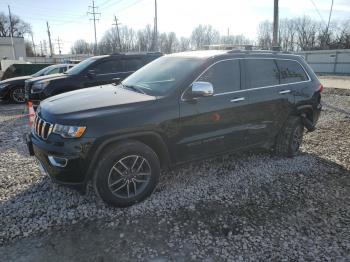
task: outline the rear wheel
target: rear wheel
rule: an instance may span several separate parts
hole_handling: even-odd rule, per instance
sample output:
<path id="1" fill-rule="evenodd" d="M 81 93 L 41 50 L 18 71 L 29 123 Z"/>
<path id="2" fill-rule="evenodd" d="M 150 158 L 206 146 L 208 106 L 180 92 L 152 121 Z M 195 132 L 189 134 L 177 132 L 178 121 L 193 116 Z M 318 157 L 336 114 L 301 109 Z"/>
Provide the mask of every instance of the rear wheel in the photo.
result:
<path id="1" fill-rule="evenodd" d="M 160 166 L 158 158 L 156 154 L 151 148 L 144 144 L 137 141 L 130 140 L 115 145 L 106 150 L 102 156 L 97 167 L 96 167 L 93 181 L 96 192 L 106 203 L 120 207 L 126 207 L 143 200 L 151 194 L 158 183 L 160 171 Z"/>
<path id="2" fill-rule="evenodd" d="M 277 138 L 275 147 L 275 151 L 277 155 L 291 157 L 295 156 L 298 152 L 301 145 L 303 139 L 304 129 L 304 125 L 303 125 L 300 117 L 296 116 L 290 116 L 286 122 L 280 133 Z"/>
<path id="3" fill-rule="evenodd" d="M 15 103 L 20 104 L 25 102 L 25 92 L 24 87 L 15 87 L 11 90 L 10 95 L 10 97 L 11 101 Z"/>

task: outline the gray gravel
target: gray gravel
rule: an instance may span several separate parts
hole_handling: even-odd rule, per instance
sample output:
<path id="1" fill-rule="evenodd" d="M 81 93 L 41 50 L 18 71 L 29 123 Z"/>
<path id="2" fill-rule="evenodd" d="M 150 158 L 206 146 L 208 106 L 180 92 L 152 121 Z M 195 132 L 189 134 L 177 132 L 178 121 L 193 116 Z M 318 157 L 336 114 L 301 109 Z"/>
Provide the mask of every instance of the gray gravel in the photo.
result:
<path id="1" fill-rule="evenodd" d="M 146 201 L 126 209 L 110 208 L 100 201 L 91 189 L 85 197 L 70 189 L 53 184 L 48 178 L 41 175 L 33 158 L 28 156 L 22 140 L 22 133 L 27 130 L 26 119 L 11 120 L 22 110 L 19 106 L 0 105 L 0 246 L 0 255 L 7 261 L 46 261 L 49 256 L 51 261 L 119 261 L 136 260 L 173 261 L 204 260 L 208 261 L 243 260 L 333 260 L 345 261 L 350 259 L 350 93 L 326 90 L 323 100 L 326 104 L 317 131 L 306 135 L 301 154 L 293 159 L 271 157 L 268 153 L 237 155 L 231 155 L 194 164 L 169 172 L 163 172 L 160 185 L 154 194 Z"/>

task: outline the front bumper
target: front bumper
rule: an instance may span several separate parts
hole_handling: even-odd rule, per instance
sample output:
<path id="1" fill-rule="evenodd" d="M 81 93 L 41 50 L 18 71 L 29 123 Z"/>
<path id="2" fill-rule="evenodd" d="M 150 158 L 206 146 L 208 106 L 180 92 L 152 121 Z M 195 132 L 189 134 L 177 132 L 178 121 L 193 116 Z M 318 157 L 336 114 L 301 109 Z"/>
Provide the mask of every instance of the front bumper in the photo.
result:
<path id="1" fill-rule="evenodd" d="M 7 98 L 7 97 L 9 93 L 9 87 L 5 86 L 7 87 L 0 89 L 0 99 L 2 99 Z"/>
<path id="2" fill-rule="evenodd" d="M 87 176 L 86 176 L 89 164 L 88 158 L 89 150 L 94 140 L 94 139 L 83 138 L 75 140 L 72 139 L 62 142 L 63 139 L 56 135 L 50 135 L 57 137 L 48 142 L 48 140 L 44 141 L 32 133 L 25 136 L 28 149 L 30 154 L 35 156 L 39 162 L 43 171 L 48 174 L 55 183 L 66 185 L 80 190 L 84 190 L 87 182 Z M 67 161 L 66 165 L 60 167 L 52 163 L 52 157 L 56 157 L 60 159 L 66 159 Z"/>

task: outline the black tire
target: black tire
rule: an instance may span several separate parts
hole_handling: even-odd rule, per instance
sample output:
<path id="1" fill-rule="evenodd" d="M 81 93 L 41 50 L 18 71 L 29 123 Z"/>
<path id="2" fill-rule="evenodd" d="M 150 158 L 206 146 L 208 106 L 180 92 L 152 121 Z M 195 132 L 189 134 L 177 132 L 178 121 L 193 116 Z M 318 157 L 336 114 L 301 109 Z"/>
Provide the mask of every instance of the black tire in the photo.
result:
<path id="1" fill-rule="evenodd" d="M 25 103 L 25 99 L 24 92 L 25 92 L 24 87 L 19 86 L 11 89 L 9 97 L 12 103 L 21 104 Z"/>
<path id="2" fill-rule="evenodd" d="M 158 183 L 160 174 L 160 165 L 158 157 L 152 149 L 146 145 L 140 142 L 132 140 L 127 140 L 111 146 L 103 153 L 95 170 L 93 180 L 93 184 L 96 192 L 102 200 L 108 204 L 119 207 L 126 207 L 143 200 L 152 194 Z M 133 163 L 129 171 L 123 166 L 129 166 L 129 163 Z M 135 164 L 134 162 L 137 156 L 140 158 L 136 161 L 138 166 L 133 168 Z M 124 183 L 128 183 L 125 186 L 117 191 Z M 141 171 L 137 170 L 140 164 L 142 169 Z M 144 181 L 144 183 L 136 182 L 137 181 Z M 140 185 L 139 189 L 136 188 Z"/>
<path id="3" fill-rule="evenodd" d="M 275 150 L 276 155 L 280 156 L 289 157 L 294 157 L 299 152 L 299 148 L 302 142 L 304 131 L 304 125 L 303 125 L 300 117 L 296 116 L 290 116 L 287 120 L 284 126 L 277 137 L 276 141 Z"/>

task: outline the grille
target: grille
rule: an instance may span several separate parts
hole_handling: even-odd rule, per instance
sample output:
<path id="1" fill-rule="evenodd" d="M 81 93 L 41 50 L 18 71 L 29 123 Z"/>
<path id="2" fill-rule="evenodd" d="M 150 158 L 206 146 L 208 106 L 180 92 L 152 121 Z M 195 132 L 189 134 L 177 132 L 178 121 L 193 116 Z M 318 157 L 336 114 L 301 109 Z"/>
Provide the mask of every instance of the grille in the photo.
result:
<path id="1" fill-rule="evenodd" d="M 48 138 L 52 131 L 54 125 L 45 121 L 36 114 L 33 127 L 36 134 L 40 137 L 45 140 Z"/>

